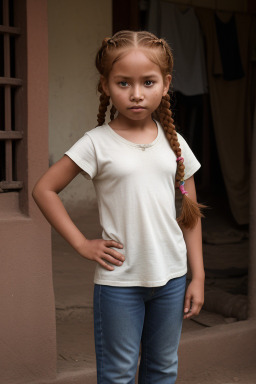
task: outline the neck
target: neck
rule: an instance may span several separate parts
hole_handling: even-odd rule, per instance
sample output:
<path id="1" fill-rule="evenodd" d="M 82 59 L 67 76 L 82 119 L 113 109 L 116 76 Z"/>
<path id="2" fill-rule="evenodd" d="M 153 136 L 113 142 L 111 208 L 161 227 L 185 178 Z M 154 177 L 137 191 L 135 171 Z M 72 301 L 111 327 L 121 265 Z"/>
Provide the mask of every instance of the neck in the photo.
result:
<path id="1" fill-rule="evenodd" d="M 155 123 L 152 118 L 153 117 L 149 116 L 145 119 L 141 120 L 131 120 L 119 114 L 118 115 L 115 119 L 111 121 L 109 125 L 114 129 L 118 128 L 118 130 L 135 130 L 140 131 L 150 127 L 150 126 L 155 127 Z"/>

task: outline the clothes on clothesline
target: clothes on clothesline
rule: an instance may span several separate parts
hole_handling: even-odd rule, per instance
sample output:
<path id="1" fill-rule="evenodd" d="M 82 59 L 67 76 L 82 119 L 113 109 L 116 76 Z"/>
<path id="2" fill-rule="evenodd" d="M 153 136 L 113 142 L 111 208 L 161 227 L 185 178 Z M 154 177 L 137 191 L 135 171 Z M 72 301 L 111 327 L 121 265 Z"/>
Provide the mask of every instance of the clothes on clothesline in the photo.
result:
<path id="1" fill-rule="evenodd" d="M 220 19 L 215 12 L 214 18 L 217 36 L 218 44 L 220 52 L 221 59 L 223 72 L 223 78 L 226 80 L 234 80 L 242 78 L 244 75 L 244 73 L 241 61 L 240 54 L 237 32 L 236 23 L 234 13 L 227 22 Z"/>
<path id="2" fill-rule="evenodd" d="M 247 224 L 249 221 L 249 199 L 251 148 L 252 118 L 251 104 L 250 100 L 252 83 L 251 78 L 251 68 L 249 60 L 249 45 L 251 30 L 251 26 L 252 16 L 244 14 L 237 14 L 234 16 L 236 24 L 241 64 L 244 72 L 244 76 L 232 81 L 225 79 L 224 74 L 217 36 L 215 17 L 215 13 L 210 10 L 197 9 L 196 13 L 199 19 L 202 30 L 206 40 L 208 80 L 213 123 L 219 158 L 223 176 L 229 200 L 230 207 L 233 215 L 238 224 Z M 218 13 L 218 17 L 227 17 L 227 13 Z M 232 17 L 231 13 L 228 17 Z"/>
<path id="3" fill-rule="evenodd" d="M 205 93 L 208 85 L 214 130 L 221 169 L 227 192 L 232 213 L 238 224 L 247 224 L 249 220 L 249 201 L 251 146 L 253 108 L 256 96 L 255 87 L 256 71 L 252 69 L 252 64 L 256 57 L 256 28 L 252 21 L 254 16 L 246 14 L 235 14 L 199 8 L 188 8 L 183 13 L 175 4 L 162 0 L 150 0 L 148 23 L 148 29 L 160 37 L 166 38 L 173 50 L 174 60 L 173 85 L 174 90 L 179 92 L 186 96 L 192 96 Z M 205 67 L 204 58 L 206 56 L 207 72 Z M 204 40 L 202 45 L 202 35 Z"/>
<path id="4" fill-rule="evenodd" d="M 165 1 L 151 0 L 150 4 L 148 22 L 148 30 L 160 37 L 166 38 L 172 49 L 174 58 L 173 85 L 174 90 L 189 96 L 207 93 L 207 82 L 205 58 L 202 35 L 200 29 L 198 21 L 193 8 L 188 8 L 185 12 L 181 12 L 175 5 Z"/>

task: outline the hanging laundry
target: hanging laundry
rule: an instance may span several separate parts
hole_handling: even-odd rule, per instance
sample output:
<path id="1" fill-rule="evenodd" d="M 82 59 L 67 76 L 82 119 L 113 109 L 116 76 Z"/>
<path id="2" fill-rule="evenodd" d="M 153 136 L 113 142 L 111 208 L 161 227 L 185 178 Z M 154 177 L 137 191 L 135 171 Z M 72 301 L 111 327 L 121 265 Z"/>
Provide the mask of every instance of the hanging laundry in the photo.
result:
<path id="1" fill-rule="evenodd" d="M 174 58 L 173 85 L 174 90 L 178 91 L 187 96 L 197 95 L 207 93 L 207 81 L 205 59 L 203 40 L 198 21 L 193 8 L 188 8 L 183 12 L 175 5 L 165 1 L 151 0 L 150 2 L 148 22 L 148 30 L 160 37 L 165 38 L 172 48 Z"/>
<path id="2" fill-rule="evenodd" d="M 242 78 L 244 75 L 244 73 L 241 61 L 237 34 L 236 23 L 234 15 L 231 16 L 229 20 L 225 22 L 220 19 L 216 13 L 215 15 L 215 23 L 218 42 L 220 53 L 223 70 L 223 78 L 226 80 L 234 80 Z"/>
<path id="3" fill-rule="evenodd" d="M 251 163 L 252 123 L 252 115 L 250 99 L 251 91 L 253 84 L 251 76 L 251 65 L 248 60 L 249 52 L 249 44 L 251 32 L 251 23 L 252 19 L 250 15 L 240 14 L 235 15 L 236 24 L 239 48 L 242 65 L 244 72 L 244 76 L 239 79 L 228 81 L 224 79 L 220 52 L 218 43 L 214 12 L 210 10 L 197 9 L 196 13 L 199 19 L 206 41 L 208 76 L 210 98 L 214 129 L 218 152 L 223 176 L 228 196 L 230 207 L 233 215 L 238 224 L 247 224 L 249 220 L 250 164 Z M 222 16 L 227 18 L 227 13 L 223 13 Z"/>

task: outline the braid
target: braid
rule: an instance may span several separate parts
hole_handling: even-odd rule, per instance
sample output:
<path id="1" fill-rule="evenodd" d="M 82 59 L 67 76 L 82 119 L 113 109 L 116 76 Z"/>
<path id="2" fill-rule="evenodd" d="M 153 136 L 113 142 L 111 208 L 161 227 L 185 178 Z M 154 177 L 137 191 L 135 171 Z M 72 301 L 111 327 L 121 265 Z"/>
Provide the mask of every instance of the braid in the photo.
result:
<path id="1" fill-rule="evenodd" d="M 110 97 L 105 94 L 100 83 L 99 82 L 98 90 L 101 94 L 100 97 L 99 114 L 98 112 L 97 117 L 98 125 L 100 126 L 104 124 L 105 120 L 106 113 L 109 103 Z"/>
<path id="2" fill-rule="evenodd" d="M 171 147 L 177 158 L 181 157 L 181 152 L 180 145 L 178 141 L 178 137 L 175 129 L 174 122 L 170 108 L 170 97 L 168 93 L 167 95 L 163 97 L 160 106 L 157 110 L 157 116 L 165 132 L 168 141 Z M 184 178 L 185 172 L 185 166 L 180 160 L 177 164 L 176 183 L 178 183 Z"/>
<path id="3" fill-rule="evenodd" d="M 121 56 L 123 50 L 136 47 L 148 49 L 148 54 L 150 50 L 150 58 L 153 62 L 158 64 L 164 78 L 172 73 L 173 65 L 173 55 L 170 47 L 164 39 L 160 39 L 151 33 L 146 31 L 135 32 L 131 31 L 119 31 L 111 38 L 104 38 L 102 45 L 97 54 L 95 63 L 101 78 L 107 80 L 113 65 Z M 181 156 L 181 150 L 174 124 L 170 107 L 170 96 L 167 94 L 162 100 L 159 106 L 152 116 L 161 123 L 168 141 L 172 149 L 176 156 L 177 166 L 177 170 L 175 179 L 176 183 L 176 187 L 179 187 L 183 197 L 182 202 L 181 214 L 177 221 L 181 227 L 190 228 L 194 227 L 198 219 L 203 216 L 200 209 L 205 207 L 197 203 L 190 199 L 185 190 L 184 185 L 185 167 L 183 163 L 184 159 Z M 101 125 L 105 123 L 105 117 L 110 98 L 104 92 L 100 81 L 99 83 L 98 90 L 100 93 L 100 103 L 98 116 L 98 124 Z M 113 120 L 117 109 L 112 105 L 110 113 L 110 119 Z"/>
<path id="4" fill-rule="evenodd" d="M 175 131 L 174 121 L 172 117 L 172 113 L 170 109 L 170 97 L 168 93 L 167 95 L 163 97 L 160 105 L 155 112 L 155 116 L 157 117 L 161 124 L 165 132 L 166 137 L 171 147 L 177 158 L 176 186 L 179 187 L 183 197 L 182 202 L 181 213 L 177 220 L 180 226 L 183 227 L 192 229 L 197 222 L 197 220 L 203 216 L 200 209 L 205 208 L 205 206 L 197 203 L 190 199 L 187 194 L 185 190 L 184 185 L 185 167 L 183 163 L 184 160 L 181 156 L 181 151 L 176 130 Z"/>
<path id="5" fill-rule="evenodd" d="M 111 121 L 114 120 L 115 115 L 117 111 L 114 105 L 113 104 L 110 110 L 110 119 Z"/>
<path id="6" fill-rule="evenodd" d="M 100 94 L 100 98 L 99 111 L 97 115 L 97 121 L 99 126 L 103 125 L 105 123 L 105 119 L 108 106 L 110 102 L 110 97 L 105 94 L 102 87 L 101 81 L 99 81 L 98 86 L 98 91 Z M 111 40 L 110 38 L 106 38 L 102 41 L 102 45 L 98 52 L 96 56 L 95 63 L 96 67 L 101 75 L 104 75 L 104 67 L 103 62 L 106 55 L 106 51 L 108 47 Z"/>

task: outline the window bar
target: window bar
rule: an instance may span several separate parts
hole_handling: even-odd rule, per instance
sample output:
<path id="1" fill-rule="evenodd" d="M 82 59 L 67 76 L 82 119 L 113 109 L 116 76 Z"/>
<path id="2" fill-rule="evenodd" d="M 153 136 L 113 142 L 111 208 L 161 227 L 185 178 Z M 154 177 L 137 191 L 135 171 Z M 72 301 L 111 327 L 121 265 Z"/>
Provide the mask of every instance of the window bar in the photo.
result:
<path id="1" fill-rule="evenodd" d="M 13 180 L 14 176 L 13 171 L 14 173 L 13 161 L 16 162 L 13 158 L 13 141 L 20 140 L 24 137 L 22 131 L 16 131 L 12 126 L 12 104 L 12 95 L 11 93 L 12 87 L 19 87 L 23 85 L 22 79 L 15 78 L 11 77 L 11 60 L 12 60 L 10 47 L 11 43 L 11 36 L 20 36 L 21 32 L 20 28 L 10 26 L 9 18 L 10 14 L 10 0 L 1 0 L 2 11 L 2 25 L 0 25 L 0 32 L 3 36 L 3 43 L 4 45 L 3 49 L 4 69 L 3 77 L 0 77 L 0 85 L 4 90 L 4 97 L 3 104 L 5 118 L 3 130 L 0 129 L 0 140 L 4 140 L 5 154 L 5 158 L 3 166 L 4 180 L 0 181 L 0 193 L 15 190 L 20 190 L 23 186 L 23 182 Z"/>
<path id="2" fill-rule="evenodd" d="M 12 140 L 6 140 L 5 143 L 6 175 L 5 179 L 8 183 L 13 180 L 13 174 L 12 168 L 13 170 L 12 159 Z M 5 86 L 5 131 L 11 131 L 11 87 L 8 83 Z M 10 67 L 10 33 L 4 33 L 4 77 L 11 78 Z M 3 0 L 3 23 L 5 26 L 9 26 L 9 0 Z"/>

